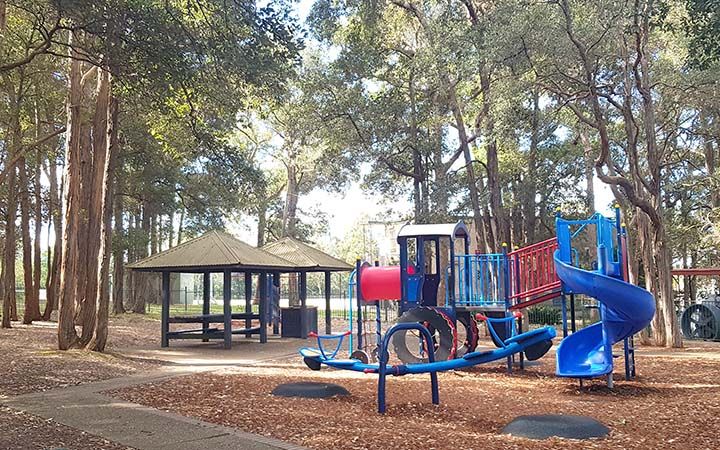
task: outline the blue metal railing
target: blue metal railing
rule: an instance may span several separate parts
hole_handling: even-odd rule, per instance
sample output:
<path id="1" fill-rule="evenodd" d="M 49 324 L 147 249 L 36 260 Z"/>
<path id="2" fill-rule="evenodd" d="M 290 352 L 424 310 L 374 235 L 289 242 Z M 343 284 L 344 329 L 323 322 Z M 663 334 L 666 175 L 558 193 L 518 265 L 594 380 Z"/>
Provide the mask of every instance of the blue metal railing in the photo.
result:
<path id="1" fill-rule="evenodd" d="M 506 283 L 508 274 L 508 259 L 506 254 L 502 253 L 495 254 L 461 255 L 455 257 L 456 271 L 458 275 L 455 282 L 456 306 L 497 306 L 506 304 L 508 284 Z"/>

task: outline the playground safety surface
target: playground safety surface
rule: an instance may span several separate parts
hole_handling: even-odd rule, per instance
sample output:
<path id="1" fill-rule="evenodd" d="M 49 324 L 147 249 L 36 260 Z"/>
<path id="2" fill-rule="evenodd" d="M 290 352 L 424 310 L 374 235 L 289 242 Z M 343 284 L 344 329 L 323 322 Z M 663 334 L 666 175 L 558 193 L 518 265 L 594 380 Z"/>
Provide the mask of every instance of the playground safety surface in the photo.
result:
<path id="1" fill-rule="evenodd" d="M 582 441 L 582 448 L 646 449 L 651 448 L 720 448 L 720 440 L 713 424 L 720 413 L 720 344 L 688 342 L 685 349 L 674 350 L 640 347 L 636 353 L 640 378 L 629 383 L 621 379 L 622 358 L 616 361 L 615 387 L 611 392 L 602 381 L 589 381 L 582 390 L 576 381 L 554 377 L 554 358 L 552 353 L 541 360 L 541 364 L 507 376 L 502 364 L 475 367 L 466 371 L 439 374 L 441 406 L 430 404 L 429 375 L 388 378 L 388 415 L 376 414 L 376 376 L 337 371 L 312 372 L 303 368 L 299 358 L 279 363 L 178 377 L 158 383 L 137 386 L 110 392 L 113 397 L 316 449 L 414 449 L 418 448 L 445 449 L 475 448 L 506 449 L 578 448 L 578 441 L 556 438 L 533 440 L 501 434 L 501 430 L 516 417 L 524 415 L 563 414 L 589 416 L 608 426 L 611 431 L 607 438 Z M 301 381 L 332 382 L 347 388 L 351 396 L 326 399 L 285 398 L 273 396 L 271 392 L 278 384 Z"/>

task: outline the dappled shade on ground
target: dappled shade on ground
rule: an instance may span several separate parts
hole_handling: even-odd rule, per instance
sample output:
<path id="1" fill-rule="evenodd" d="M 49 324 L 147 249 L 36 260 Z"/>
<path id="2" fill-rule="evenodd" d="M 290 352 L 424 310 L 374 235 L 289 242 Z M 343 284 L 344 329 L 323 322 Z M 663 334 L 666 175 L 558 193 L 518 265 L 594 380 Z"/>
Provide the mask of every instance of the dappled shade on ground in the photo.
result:
<path id="1" fill-rule="evenodd" d="M 13 328 L 0 330 L 0 338 L 3 350 L 0 354 L 1 373 L 0 380 L 0 399 L 8 397 L 119 377 L 157 368 L 158 364 L 148 360 L 129 359 L 112 351 L 122 347 L 145 347 L 158 345 L 159 322 L 132 315 L 125 315 L 110 319 L 110 338 L 109 353 L 105 354 L 80 350 L 57 351 L 57 324 L 49 322 L 36 322 L 32 327 L 13 322 Z M 26 448 L 30 449 L 63 448 L 78 450 L 90 450 L 99 449 L 116 450 L 129 448 L 50 420 L 5 407 L 0 407 L 0 449 Z"/>
<path id="2" fill-rule="evenodd" d="M 521 373 L 507 376 L 500 365 L 479 367 L 466 371 L 440 374 L 440 406 L 431 405 L 428 375 L 388 379 L 388 415 L 376 414 L 376 377 L 333 371 L 313 372 L 301 369 L 255 368 L 217 374 L 201 374 L 178 378 L 159 384 L 134 387 L 111 394 L 123 399 L 281 439 L 316 449 L 347 449 L 483 448 L 498 449 L 515 448 L 544 449 L 548 447 L 578 449 L 578 441 L 557 439 L 536 441 L 499 434 L 503 427 L 517 416 L 532 414 L 574 414 L 592 417 L 607 425 L 612 431 L 607 439 L 582 441 L 582 448 L 698 448 L 717 448 L 720 444 L 716 429 L 709 425 L 720 415 L 720 383 L 716 375 L 720 369 L 719 347 L 706 348 L 702 345 L 677 351 L 643 348 L 638 351 L 638 368 L 642 376 L 637 381 L 625 382 L 616 373 L 616 388 L 610 392 L 599 380 L 581 391 L 575 381 L 553 377 L 554 361 L 551 357 Z M 347 388 L 352 396 L 327 399 L 278 398 L 269 394 L 277 384 L 295 381 L 331 381 Z M 622 368 L 622 359 L 616 367 Z"/>

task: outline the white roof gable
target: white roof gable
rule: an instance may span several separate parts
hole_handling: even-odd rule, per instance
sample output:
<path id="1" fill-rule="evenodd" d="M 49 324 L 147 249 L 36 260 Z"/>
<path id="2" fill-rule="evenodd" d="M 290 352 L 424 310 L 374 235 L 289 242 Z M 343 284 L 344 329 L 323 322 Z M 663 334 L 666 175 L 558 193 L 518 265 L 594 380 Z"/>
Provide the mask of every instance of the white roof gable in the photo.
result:
<path id="1" fill-rule="evenodd" d="M 447 236 L 455 238 L 456 237 L 469 236 L 469 232 L 465 224 L 461 221 L 454 224 L 450 223 L 444 224 L 408 224 L 402 227 L 398 233 L 398 238 L 403 237 L 426 236 Z"/>

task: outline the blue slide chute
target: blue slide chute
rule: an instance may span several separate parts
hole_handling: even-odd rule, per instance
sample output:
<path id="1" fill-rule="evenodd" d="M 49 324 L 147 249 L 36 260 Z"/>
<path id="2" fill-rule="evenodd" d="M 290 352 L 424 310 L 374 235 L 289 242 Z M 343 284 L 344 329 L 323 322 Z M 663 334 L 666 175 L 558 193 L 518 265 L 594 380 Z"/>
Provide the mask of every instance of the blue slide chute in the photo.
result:
<path id="1" fill-rule="evenodd" d="M 651 293 L 642 288 L 613 277 L 604 274 L 599 271 L 590 271 L 575 267 L 561 260 L 557 251 L 555 257 L 555 266 L 557 275 L 566 287 L 575 294 L 583 294 L 597 299 L 600 304 L 601 321 L 567 336 L 558 346 L 556 354 L 556 374 L 561 377 L 590 378 L 606 375 L 613 371 L 612 345 L 640 331 L 649 325 L 655 313 L 655 300 Z"/>

